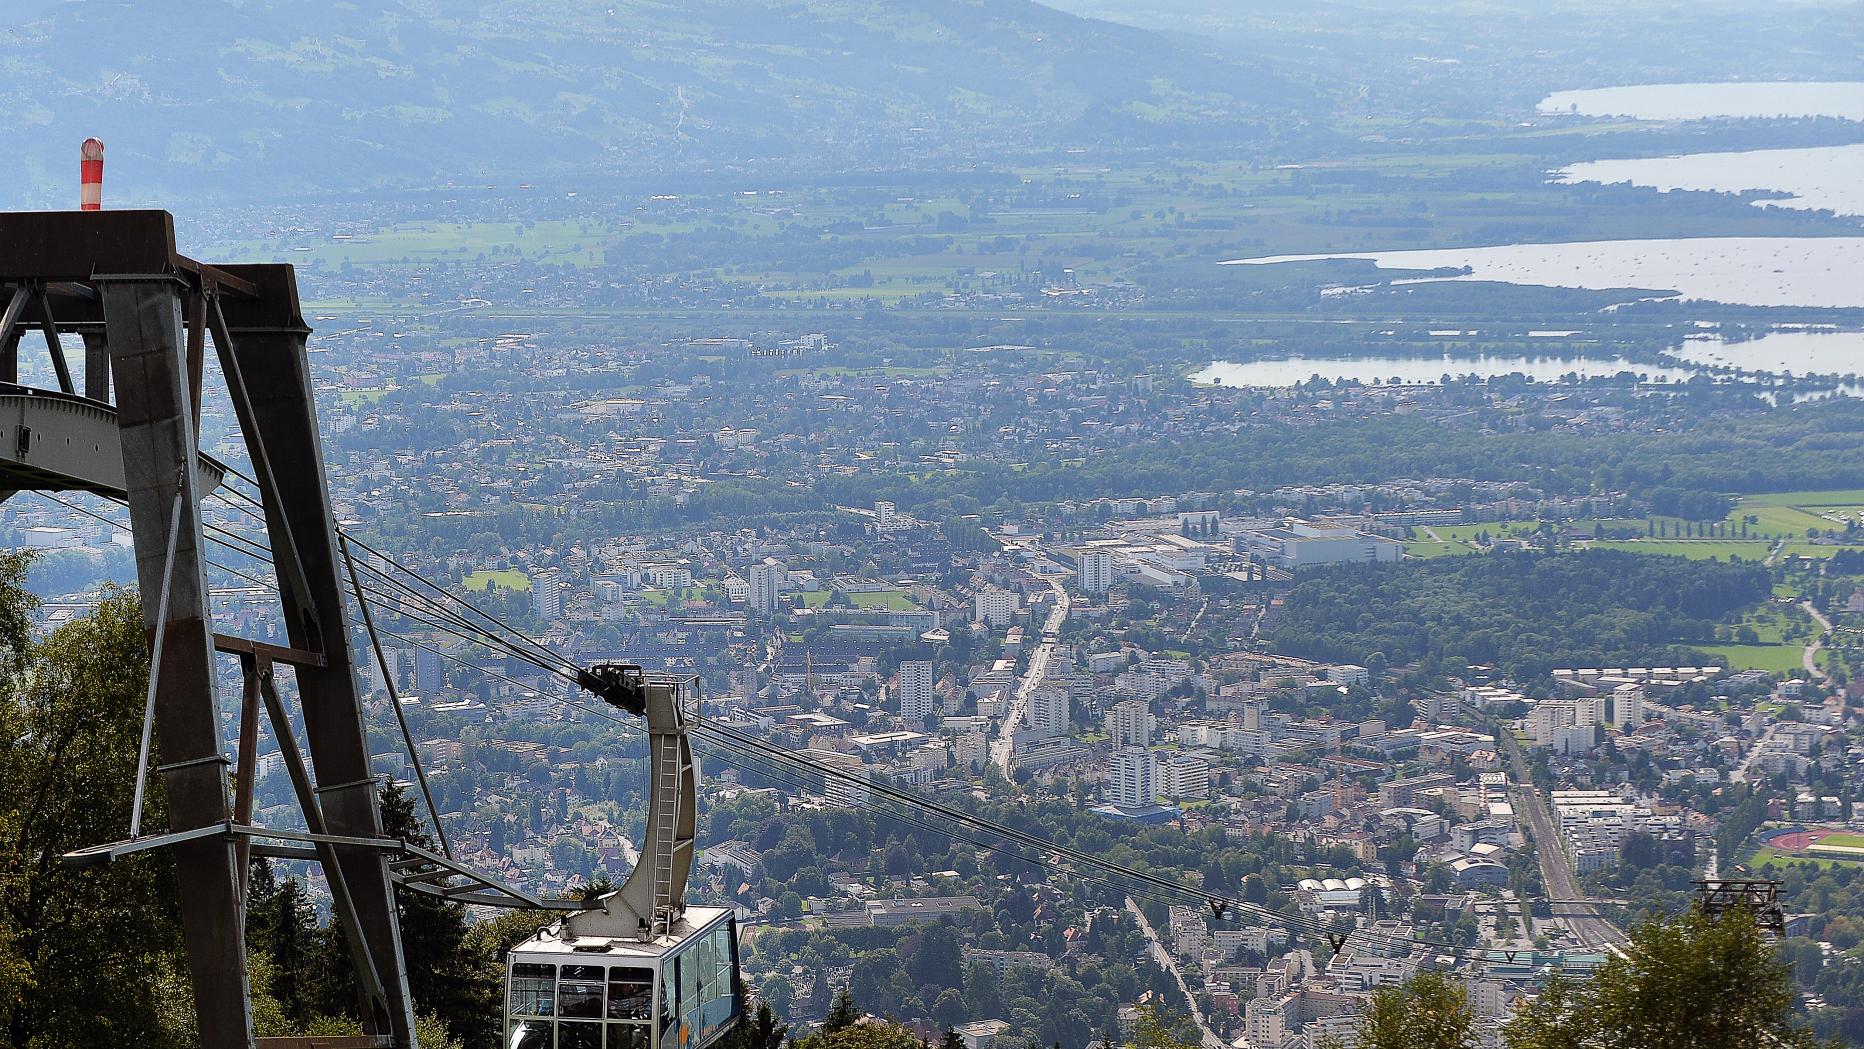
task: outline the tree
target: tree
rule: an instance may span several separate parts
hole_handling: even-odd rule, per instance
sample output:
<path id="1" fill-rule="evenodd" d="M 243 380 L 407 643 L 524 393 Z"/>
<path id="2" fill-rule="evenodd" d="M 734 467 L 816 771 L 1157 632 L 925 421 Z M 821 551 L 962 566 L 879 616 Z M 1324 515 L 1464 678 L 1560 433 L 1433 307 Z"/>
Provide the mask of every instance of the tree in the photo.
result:
<path id="1" fill-rule="evenodd" d="M 969 1008 L 959 990 L 955 988 L 948 988 L 939 994 L 932 1007 L 932 1019 L 949 1030 L 969 1020 Z"/>
<path id="2" fill-rule="evenodd" d="M 310 1020 L 315 981 L 313 969 L 317 947 L 316 912 L 301 883 L 292 877 L 278 884 L 266 860 L 254 858 L 248 893 L 247 928 L 249 951 L 268 959 L 268 979 L 262 981 L 256 970 L 250 979 L 255 988 L 264 987 L 276 1002 L 284 1019 L 301 1026 Z"/>
<path id="3" fill-rule="evenodd" d="M 1160 1012 L 1152 1002 L 1145 1002 L 1136 1006 L 1137 1014 L 1134 1031 L 1134 1044 L 1140 1049 L 1201 1049 L 1202 1041 L 1195 1031 L 1187 1030 L 1182 1017 L 1168 1017 Z"/>
<path id="4" fill-rule="evenodd" d="M 826 1034 L 833 1033 L 853 1026 L 861 1017 L 860 1011 L 855 1007 L 852 996 L 847 988 L 843 988 L 837 995 L 822 1024 L 822 1032 Z"/>
<path id="5" fill-rule="evenodd" d="M 147 680 L 147 654 L 140 604 L 131 592 L 108 590 L 91 613 L 35 641 L 30 632 L 35 599 L 24 587 L 29 556 L 0 553 L 0 1044 L 50 1049 L 99 1045 L 178 1046 L 192 1042 L 192 1007 L 180 945 L 171 860 L 159 849 L 100 867 L 73 869 L 59 860 L 65 852 L 122 838 L 129 819 Z M 152 776 L 143 818 L 145 830 L 167 825 L 160 776 Z"/>
<path id="6" fill-rule="evenodd" d="M 963 1039 L 953 1027 L 947 1027 L 941 1039 L 940 1049 L 966 1049 L 966 1044 Z"/>
<path id="7" fill-rule="evenodd" d="M 783 1049 L 788 1035 L 789 1025 L 780 1019 L 768 1001 L 760 1001 L 751 1016 L 742 1019 L 721 1039 L 721 1049 Z"/>
<path id="8" fill-rule="evenodd" d="M 1474 1014 L 1468 1003 L 1465 988 L 1435 971 L 1420 971 L 1399 986 L 1374 990 L 1362 1013 L 1355 1032 L 1358 1049 L 1468 1049 L 1475 1045 Z"/>
<path id="9" fill-rule="evenodd" d="M 1772 1044 L 1796 1049 L 1817 1044 L 1793 1014 L 1794 990 L 1788 965 L 1749 915 L 1735 910 L 1715 920 L 1694 909 L 1678 917 L 1649 920 L 1635 929 L 1622 955 L 1613 955 L 1587 982 L 1572 987 L 1554 986 L 1504 1031 L 1507 1049 L 1710 1049 L 1723 1046 Z"/>
<path id="10" fill-rule="evenodd" d="M 502 1026 L 502 966 L 487 963 L 481 950 L 476 950 L 469 941 L 470 924 L 464 906 L 428 895 L 401 889 L 395 897 L 410 994 L 418 1012 L 430 1013 L 449 1031 L 458 1032 L 467 1049 L 493 1049 L 500 1041 L 498 1033 Z M 317 1004 L 323 1011 L 349 1016 L 355 1014 L 357 998 L 347 945 L 338 923 L 323 930 L 318 951 L 323 973 Z M 417 816 L 411 795 L 393 782 L 381 790 L 380 805 L 385 835 L 431 849 L 434 844 Z"/>
<path id="11" fill-rule="evenodd" d="M 796 1049 L 923 1049 L 920 1039 L 910 1030 L 898 1024 L 889 1022 L 855 1023 L 851 1021 L 848 1025 L 831 1029 L 826 1027 L 796 1042 Z"/>

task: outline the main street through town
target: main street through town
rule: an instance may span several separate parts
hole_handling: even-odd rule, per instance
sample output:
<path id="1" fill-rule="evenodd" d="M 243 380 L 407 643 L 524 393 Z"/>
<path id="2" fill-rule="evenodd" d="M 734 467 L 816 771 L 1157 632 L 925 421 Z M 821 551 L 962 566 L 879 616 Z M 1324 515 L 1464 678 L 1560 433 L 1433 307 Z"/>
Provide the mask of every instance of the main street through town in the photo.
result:
<path id="1" fill-rule="evenodd" d="M 1532 827 L 1533 845 L 1541 870 L 1545 898 L 1560 901 L 1576 901 L 1582 899 L 1574 874 L 1549 814 L 1547 800 L 1533 784 L 1518 743 L 1511 731 L 1505 726 L 1496 734 L 1508 756 L 1515 783 L 1514 795 L 1518 806 Z M 1604 918 L 1589 903 L 1561 903 L 1557 920 L 1565 924 L 1584 946 L 1601 947 L 1623 943 L 1626 937 L 1622 930 Z"/>
<path id="2" fill-rule="evenodd" d="M 1125 899 L 1125 908 L 1136 917 L 1141 930 L 1149 942 L 1153 958 L 1172 978 L 1187 1002 L 1188 1010 L 1199 1032 L 1202 1045 L 1207 1049 L 1227 1049 L 1226 1043 L 1209 1026 L 1196 998 L 1183 978 L 1174 955 L 1162 940 L 1137 903 L 1130 896 Z"/>
<path id="3" fill-rule="evenodd" d="M 1028 696 L 1040 685 L 1049 667 L 1058 644 L 1059 634 L 1070 611 L 1070 597 L 1059 579 L 1051 578 L 1049 582 L 1054 594 L 1055 602 L 1043 624 L 1041 641 L 1032 652 L 1028 665 L 1014 692 L 1011 707 L 1005 718 L 999 735 L 991 746 L 991 761 L 1006 778 L 1011 775 L 1013 768 L 1013 737 L 1027 722 Z"/>

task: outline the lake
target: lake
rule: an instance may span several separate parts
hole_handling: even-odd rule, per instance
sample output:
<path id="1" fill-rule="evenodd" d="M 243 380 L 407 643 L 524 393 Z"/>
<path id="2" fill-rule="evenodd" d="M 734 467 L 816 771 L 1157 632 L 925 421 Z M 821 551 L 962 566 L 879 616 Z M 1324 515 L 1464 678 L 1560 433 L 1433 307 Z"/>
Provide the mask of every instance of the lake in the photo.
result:
<path id="1" fill-rule="evenodd" d="M 1386 269 L 1471 268 L 1467 275 L 1428 279 L 1494 281 L 1519 284 L 1594 289 L 1628 288 L 1677 291 L 1684 298 L 1763 306 L 1864 307 L 1864 237 L 1807 238 L 1743 237 L 1598 241 L 1308 255 L 1286 255 L 1226 260 L 1220 265 L 1261 265 L 1341 259 L 1367 259 Z"/>
<path id="2" fill-rule="evenodd" d="M 1676 355 L 1691 362 L 1722 367 L 1734 367 L 1750 372 L 1839 375 L 1864 374 L 1864 331 L 1829 331 L 1812 328 L 1776 330 L 1753 339 L 1730 343 L 1718 335 L 1704 333 L 1688 337 Z"/>
<path id="3" fill-rule="evenodd" d="M 1541 114 L 1578 114 L 1592 116 L 1624 116 L 1652 120 L 1687 120 L 1717 118 L 1833 117 L 1864 122 L 1864 82 L 1724 82 L 1619 86 L 1555 92 L 1537 106 Z"/>
<path id="4" fill-rule="evenodd" d="M 1843 146 L 1704 153 L 1652 158 L 1592 161 L 1573 165 L 1553 173 L 1559 183 L 1628 183 L 1667 191 L 1680 189 L 1734 193 L 1766 189 L 1790 194 L 1785 198 L 1753 201 L 1754 205 L 1809 209 L 1828 209 L 1841 214 L 1864 215 L 1864 143 Z"/>
<path id="5" fill-rule="evenodd" d="M 1485 378 L 1520 373 L 1539 382 L 1551 382 L 1573 373 L 1586 377 L 1610 376 L 1626 370 L 1655 380 L 1682 381 L 1696 373 L 1692 369 L 1629 362 L 1622 358 L 1550 357 L 1531 358 L 1515 355 L 1447 355 L 1439 356 L 1292 357 L 1284 359 L 1243 362 L 1216 361 L 1189 376 L 1192 382 L 1230 386 L 1287 387 L 1320 376 L 1331 381 L 1349 379 L 1367 383 L 1384 383 L 1396 378 L 1406 384 L 1436 384 L 1444 374 L 1460 377 L 1475 374 Z"/>

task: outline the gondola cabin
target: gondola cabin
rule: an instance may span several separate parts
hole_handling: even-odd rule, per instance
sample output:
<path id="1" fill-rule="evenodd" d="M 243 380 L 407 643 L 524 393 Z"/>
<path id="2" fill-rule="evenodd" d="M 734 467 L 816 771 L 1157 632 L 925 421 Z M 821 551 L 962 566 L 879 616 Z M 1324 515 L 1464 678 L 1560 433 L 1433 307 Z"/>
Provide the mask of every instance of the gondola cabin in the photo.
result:
<path id="1" fill-rule="evenodd" d="M 687 734 L 680 682 L 645 676 L 637 666 L 601 665 L 586 673 L 584 687 L 647 721 L 651 782 L 640 859 L 621 886 L 518 945 L 509 955 L 504 1049 L 703 1049 L 719 1039 L 741 1016 L 743 1001 L 734 915 L 728 908 L 686 906 L 685 891 L 694 860 L 698 769 Z"/>
<path id="2" fill-rule="evenodd" d="M 541 931 L 510 952 L 507 990 L 507 1049 L 703 1049 L 718 1039 L 742 1013 L 743 993 L 739 977 L 736 923 L 729 909 L 691 906 L 669 932 L 644 943 L 636 938 L 576 936 L 562 924 Z"/>

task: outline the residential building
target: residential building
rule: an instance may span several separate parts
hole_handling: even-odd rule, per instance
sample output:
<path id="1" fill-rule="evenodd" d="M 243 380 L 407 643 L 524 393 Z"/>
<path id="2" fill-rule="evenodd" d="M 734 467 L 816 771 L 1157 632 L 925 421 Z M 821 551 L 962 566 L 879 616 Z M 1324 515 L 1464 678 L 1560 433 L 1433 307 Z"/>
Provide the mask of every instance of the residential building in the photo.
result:
<path id="1" fill-rule="evenodd" d="M 751 566 L 748 573 L 746 602 L 747 610 L 756 613 L 770 613 L 777 608 L 782 581 L 785 573 L 781 564 L 763 563 Z"/>
<path id="2" fill-rule="evenodd" d="M 1020 598 L 1016 593 L 994 586 L 986 586 L 978 591 L 975 597 L 975 618 L 991 626 L 1007 626 L 1020 609 Z"/>
<path id="3" fill-rule="evenodd" d="M 1150 747 L 1157 722 L 1146 700 L 1134 699 L 1115 703 L 1105 715 L 1104 724 L 1112 746 L 1116 749 L 1128 747 Z"/>
<path id="4" fill-rule="evenodd" d="M 1126 747 L 1115 752 L 1110 762 L 1107 795 L 1110 804 L 1126 808 L 1144 808 L 1155 805 L 1159 792 L 1157 761 L 1153 751 L 1139 747 Z"/>
<path id="5" fill-rule="evenodd" d="M 1106 550 L 1090 549 L 1081 553 L 1077 559 L 1078 581 L 1082 590 L 1091 595 L 1102 595 L 1109 591 L 1115 579 L 1114 555 Z"/>
<path id="6" fill-rule="evenodd" d="M 902 717 L 911 720 L 922 720 L 930 714 L 934 707 L 933 676 L 933 665 L 930 661 L 910 660 L 901 663 L 898 670 L 899 713 Z"/>

